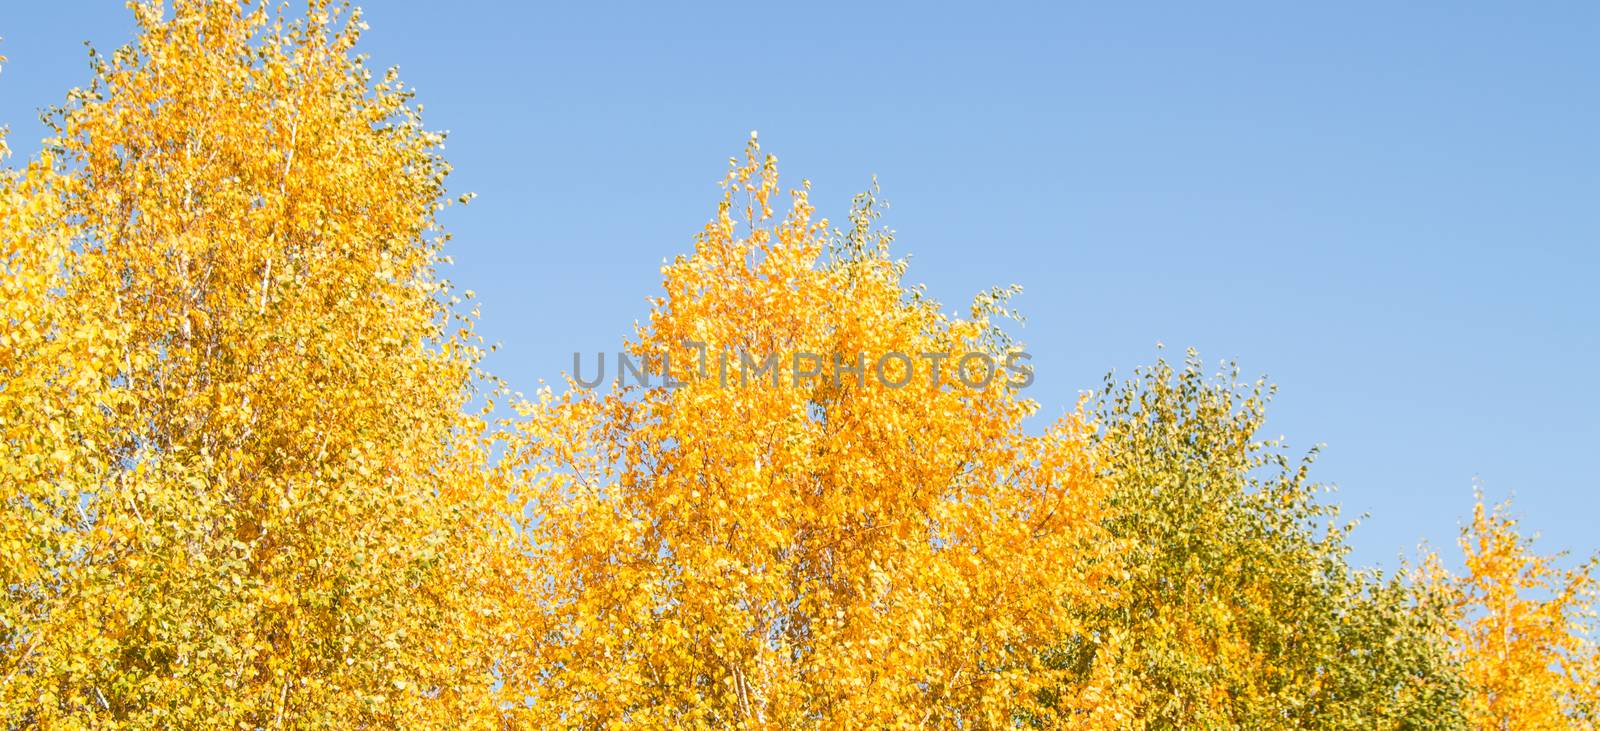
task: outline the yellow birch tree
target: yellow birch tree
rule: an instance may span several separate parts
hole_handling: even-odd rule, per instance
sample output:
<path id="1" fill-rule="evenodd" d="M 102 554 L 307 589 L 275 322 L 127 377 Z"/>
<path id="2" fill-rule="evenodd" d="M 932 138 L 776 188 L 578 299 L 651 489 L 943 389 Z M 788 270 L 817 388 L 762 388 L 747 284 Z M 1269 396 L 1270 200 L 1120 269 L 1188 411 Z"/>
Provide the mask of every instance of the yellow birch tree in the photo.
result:
<path id="1" fill-rule="evenodd" d="M 1047 706 L 1039 694 L 1058 688 L 1065 673 L 1040 661 L 1040 652 L 1083 629 L 1066 607 L 1100 601 L 1104 578 L 1093 556 L 1111 547 L 1098 525 L 1102 493 L 1083 415 L 1070 412 L 1040 436 L 1025 435 L 1020 421 L 1036 408 L 998 378 L 980 389 L 959 384 L 959 357 L 973 351 L 1001 360 L 1008 350 L 993 321 L 1004 291 L 979 297 L 969 318 L 952 317 L 900 282 L 905 266 L 889 257 L 887 233 L 874 229 L 872 197 L 859 197 L 848 231 L 830 233 L 826 220 L 816 220 L 803 185 L 780 218 L 776 159 L 761 155 L 753 137 L 744 158 L 733 160 L 717 216 L 698 236 L 693 253 L 664 266 L 664 291 L 627 350 L 661 379 L 667 363 L 682 386 L 549 392 L 524 407 L 529 420 L 511 468 L 526 470 L 534 518 L 527 527 L 530 591 L 538 604 L 518 660 L 506 671 L 531 725 L 686 727 L 1008 727 L 1026 718 L 1096 729 L 1125 722 L 1116 678 L 1092 677 Z M 739 365 L 778 357 L 771 377 Z M 864 356 L 864 373 L 835 370 L 832 358 L 850 366 Z M 821 369 L 794 357 L 818 353 Z"/>
<path id="2" fill-rule="evenodd" d="M 315 0 L 298 20 L 231 2 L 179 1 L 133 3 L 138 41 L 94 62 L 92 87 L 76 91 L 52 118 L 55 134 L 38 160 L 5 178 L 0 203 L 0 281 L 6 329 L 0 340 L 0 591 L 0 725 L 9 727 L 244 728 L 488 724 L 496 720 L 491 627 L 503 611 L 501 571 L 509 557 L 503 498 L 483 467 L 489 449 L 475 407 L 478 352 L 467 315 L 454 315 L 451 288 L 438 274 L 443 238 L 436 226 L 447 166 L 393 73 L 375 81 L 353 48 L 362 23 L 344 8 Z"/>
<path id="3" fill-rule="evenodd" d="M 1464 707 L 1474 729 L 1515 731 L 1600 728 L 1600 654 L 1597 649 L 1595 558 L 1566 571 L 1556 567 L 1556 557 L 1536 554 L 1504 504 L 1488 510 L 1480 497 L 1460 542 L 1466 560 L 1466 574 L 1452 582 L 1459 593 L 1459 650 L 1470 691 Z"/>

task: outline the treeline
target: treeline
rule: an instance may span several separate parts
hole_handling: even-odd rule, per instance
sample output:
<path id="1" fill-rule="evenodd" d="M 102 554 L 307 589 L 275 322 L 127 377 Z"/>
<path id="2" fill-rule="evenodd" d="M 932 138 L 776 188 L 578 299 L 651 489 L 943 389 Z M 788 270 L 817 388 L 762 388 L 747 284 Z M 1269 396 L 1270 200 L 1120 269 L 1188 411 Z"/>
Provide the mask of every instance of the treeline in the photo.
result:
<path id="1" fill-rule="evenodd" d="M 230 1 L 132 2 L 140 34 L 132 45 L 92 59 L 93 82 L 48 116 L 54 132 L 38 156 L 0 174 L 0 720 L 5 728 L 430 728 L 763 727 L 1506 729 L 1596 728 L 1600 721 L 1594 565 L 1537 554 L 1506 511 L 1477 505 L 1461 539 L 1467 573 L 1454 576 L 1431 554 L 1391 576 L 1350 565 L 1345 525 L 1309 476 L 1311 460 L 1259 435 L 1271 388 L 1205 372 L 1194 355 L 1109 382 L 1042 432 L 1023 425 L 1040 408 L 1000 378 L 969 389 L 963 354 L 1011 363 L 1006 288 L 984 293 L 959 317 L 905 282 L 871 193 L 859 196 L 842 226 L 816 217 L 805 188 L 786 192 L 754 140 L 730 165 L 718 209 L 689 252 L 663 267 L 663 291 L 626 350 L 638 363 L 694 362 L 696 352 L 934 354 L 944 387 L 888 387 L 900 377 L 724 385 L 691 378 L 679 388 L 547 389 L 525 400 L 479 368 L 485 349 L 443 267 L 446 160 L 394 72 L 373 74 L 356 50 L 359 14 L 320 0 L 291 16 Z M 1095 310 L 1050 313 L 1064 327 Z"/>

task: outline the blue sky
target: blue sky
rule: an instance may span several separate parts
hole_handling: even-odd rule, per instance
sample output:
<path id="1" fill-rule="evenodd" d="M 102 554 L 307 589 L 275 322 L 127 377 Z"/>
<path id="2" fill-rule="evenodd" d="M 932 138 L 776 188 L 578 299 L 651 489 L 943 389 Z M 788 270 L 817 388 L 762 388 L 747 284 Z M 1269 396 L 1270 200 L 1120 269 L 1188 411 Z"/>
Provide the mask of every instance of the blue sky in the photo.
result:
<path id="1" fill-rule="evenodd" d="M 692 235 L 714 211 L 716 183 L 753 128 L 792 184 L 809 177 L 820 212 L 842 220 L 851 195 L 878 175 L 912 279 L 954 308 L 992 285 L 1018 283 L 1038 380 L 1031 393 L 1054 416 L 1103 377 L 1195 346 L 1209 362 L 1238 358 L 1247 374 L 1267 374 L 1282 387 L 1268 428 L 1299 448 L 1327 444 L 1315 475 L 1336 485 L 1347 514 L 1372 513 L 1353 539 L 1358 562 L 1389 565 L 1422 540 L 1452 549 L 1476 482 L 1494 499 L 1510 496 L 1545 548 L 1599 549 L 1600 479 L 1597 475 L 1600 331 L 1600 44 L 1600 5 L 1586 3 L 1218 4 L 861 5 L 850 3 L 655 5 L 381 2 L 367 2 L 364 50 L 418 88 L 432 126 L 448 130 L 454 188 L 480 197 L 450 214 L 458 285 L 479 292 L 483 332 L 504 346 L 489 365 L 524 391 L 570 367 L 571 352 L 614 351 L 659 287 L 661 259 L 688 250 Z M 9 3 L 0 14 L 0 115 L 19 154 L 31 154 L 41 133 L 35 112 L 89 79 L 83 40 L 107 50 L 129 39 L 130 21 L 118 2 Z"/>

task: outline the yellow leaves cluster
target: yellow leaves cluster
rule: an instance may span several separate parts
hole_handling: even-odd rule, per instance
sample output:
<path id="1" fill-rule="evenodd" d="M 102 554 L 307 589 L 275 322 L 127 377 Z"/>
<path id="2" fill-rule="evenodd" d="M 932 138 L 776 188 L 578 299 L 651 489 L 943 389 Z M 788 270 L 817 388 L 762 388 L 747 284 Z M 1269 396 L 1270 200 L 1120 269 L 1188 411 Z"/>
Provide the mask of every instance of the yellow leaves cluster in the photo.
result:
<path id="1" fill-rule="evenodd" d="M 1049 667 L 1042 657 L 1082 629 L 1069 607 L 1100 602 L 1103 563 L 1085 560 L 1111 545 L 1098 525 L 1103 492 L 1083 415 L 1071 413 L 1042 435 L 1025 435 L 1020 422 L 1034 407 L 1001 384 L 979 391 L 918 383 L 899 390 L 853 379 L 723 385 L 714 373 L 675 390 L 630 388 L 603 394 L 573 390 L 525 406 L 528 419 L 512 463 L 530 469 L 534 519 L 525 527 L 537 610 L 506 681 L 528 700 L 524 718 L 535 724 L 795 727 L 835 722 L 872 727 L 942 725 L 1005 726 L 1020 719 L 1114 717 L 1111 677 L 1046 706 L 1038 696 L 1064 688 L 1065 670 Z M 804 188 L 793 192 L 785 215 L 773 213 L 780 194 L 775 163 L 752 141 L 743 160 L 733 161 L 718 216 L 699 236 L 693 253 L 664 267 L 665 293 L 629 350 L 645 362 L 696 362 L 685 342 L 704 343 L 708 353 L 956 353 L 970 349 L 990 323 L 950 318 L 900 285 L 901 264 L 887 258 L 886 241 L 862 226 L 841 234 L 815 219 Z M 855 217 L 870 221 L 871 200 L 863 200 Z"/>
<path id="2" fill-rule="evenodd" d="M 350 55 L 358 23 L 322 2 L 306 21 L 289 22 L 225 2 L 134 3 L 140 41 L 95 62 L 95 83 L 57 111 L 47 151 L 0 190 L 0 296 L 8 329 L 0 340 L 0 588 L 0 726 L 224 727 L 442 724 L 497 717 L 487 634 L 505 593 L 496 573 L 511 554 L 485 470 L 484 424 L 467 413 L 478 351 L 468 329 L 455 329 L 435 273 L 441 238 L 434 225 L 446 167 L 397 84 L 370 84 L 361 60 Z"/>
<path id="3" fill-rule="evenodd" d="M 1433 562 L 1434 578 L 1457 592 L 1458 629 L 1455 634 L 1457 654 L 1470 689 L 1465 711 L 1474 729 L 1600 729 L 1600 624 L 1596 617 L 1596 558 L 1564 571 L 1556 568 L 1555 557 L 1536 554 L 1503 504 L 1488 510 L 1480 498 L 1460 541 L 1467 567 L 1464 577 L 1450 578 Z"/>

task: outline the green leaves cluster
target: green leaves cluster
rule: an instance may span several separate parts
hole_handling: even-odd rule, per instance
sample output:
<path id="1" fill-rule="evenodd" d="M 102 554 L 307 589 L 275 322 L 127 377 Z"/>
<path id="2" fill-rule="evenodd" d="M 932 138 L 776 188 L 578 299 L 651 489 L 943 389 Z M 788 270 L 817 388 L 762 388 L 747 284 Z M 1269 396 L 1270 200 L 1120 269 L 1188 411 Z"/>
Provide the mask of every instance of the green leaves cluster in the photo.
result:
<path id="1" fill-rule="evenodd" d="M 1273 389 L 1262 381 L 1241 385 L 1236 369 L 1213 380 L 1192 352 L 1178 369 L 1162 360 L 1121 384 L 1109 379 L 1095 407 L 1107 477 L 1112 484 L 1107 527 L 1124 545 L 1115 602 L 1087 617 L 1092 629 L 1079 647 L 1063 651 L 1062 662 L 1119 664 L 1142 688 L 1139 716 L 1152 728 L 1453 728 L 1463 723 L 1458 708 L 1464 689 L 1447 654 L 1448 599 L 1424 585 L 1351 568 L 1347 560 L 1347 529 L 1307 475 L 1316 451 L 1295 458 L 1281 442 L 1259 436 Z M 1110 652 L 1094 652 L 1096 637 L 1133 638 Z"/>

